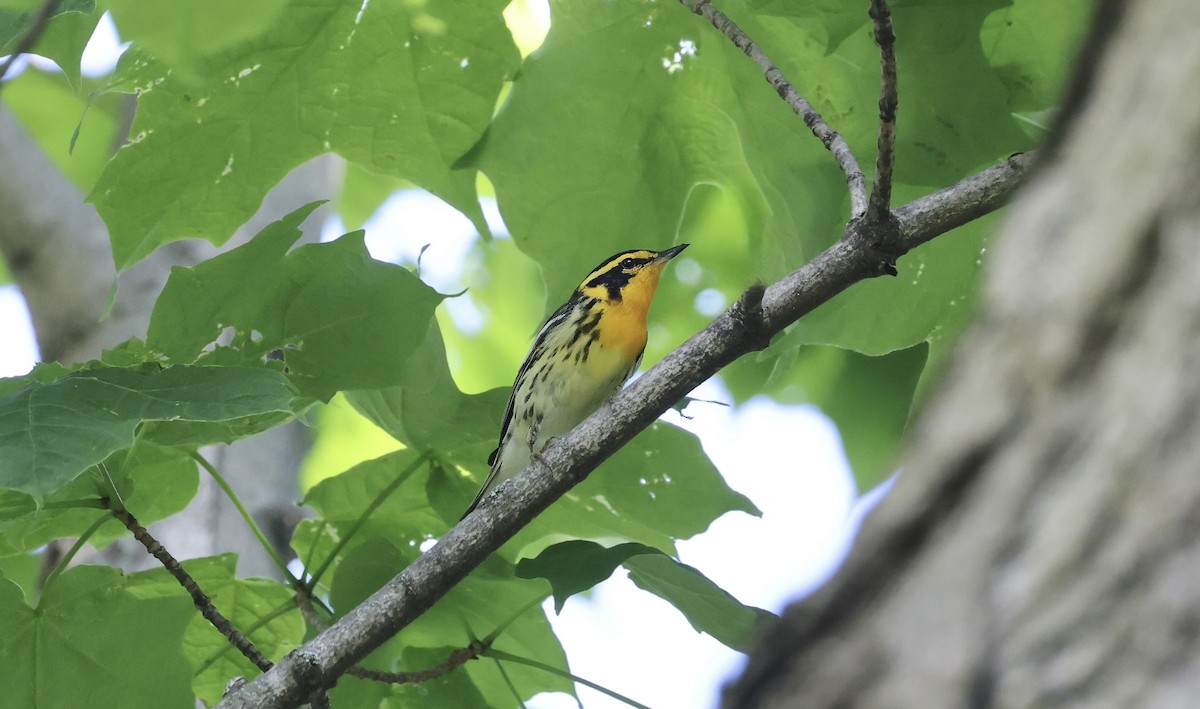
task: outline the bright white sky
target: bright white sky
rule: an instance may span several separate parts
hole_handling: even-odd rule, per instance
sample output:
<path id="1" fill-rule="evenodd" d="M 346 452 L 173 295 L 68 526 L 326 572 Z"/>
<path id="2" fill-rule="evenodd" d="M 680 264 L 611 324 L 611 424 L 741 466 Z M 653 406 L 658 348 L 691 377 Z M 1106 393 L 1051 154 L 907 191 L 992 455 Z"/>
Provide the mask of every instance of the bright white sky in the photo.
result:
<path id="1" fill-rule="evenodd" d="M 829 575 L 843 555 L 862 514 L 882 492 L 858 499 L 834 424 L 810 406 L 780 406 L 763 397 L 736 409 L 698 402 L 689 408 L 690 421 L 671 411 L 663 419 L 694 432 L 731 487 L 749 497 L 764 513 L 760 519 L 736 512 L 717 520 L 707 532 L 679 544 L 680 556 L 744 603 L 777 612 L 790 600 L 814 589 Z M 636 588 L 620 569 L 588 597 L 573 597 L 557 617 L 549 600 L 545 607 L 568 655 L 573 672 L 657 709 L 689 709 L 715 706 L 721 685 L 741 668 L 742 656 L 705 635 L 697 634 L 672 606 Z M 461 291 L 461 263 L 477 235 L 462 215 L 426 193 L 411 191 L 397 194 L 366 224 L 368 247 L 377 259 L 413 263 L 421 247 L 432 242 L 422 259 L 422 277 L 441 292 Z M 12 285 L 0 288 L 0 377 L 26 373 L 38 358 L 31 326 L 20 292 Z M 110 71 L 119 53 L 116 34 L 106 16 L 84 57 L 84 73 L 96 75 Z M 474 330 L 483 323 L 469 296 L 444 301 L 458 325 Z M 604 709 L 627 705 L 581 686 L 578 694 L 586 709 Z M 527 705 L 534 709 L 566 709 L 577 704 L 566 695 L 541 695 Z M 692 396 L 719 401 L 731 399 L 716 379 L 701 386 Z M 492 202 L 484 206 L 498 236 L 507 233 Z M 326 232 L 329 239 L 343 232 L 333 219 Z"/>

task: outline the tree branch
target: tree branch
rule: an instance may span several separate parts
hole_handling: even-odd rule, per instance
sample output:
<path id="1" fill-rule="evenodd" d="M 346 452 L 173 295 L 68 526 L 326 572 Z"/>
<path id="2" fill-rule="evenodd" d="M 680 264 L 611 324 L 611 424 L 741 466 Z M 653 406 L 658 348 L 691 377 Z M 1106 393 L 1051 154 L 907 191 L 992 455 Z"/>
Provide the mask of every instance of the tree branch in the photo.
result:
<path id="1" fill-rule="evenodd" d="M 4 79 L 11 67 L 20 56 L 30 51 L 44 31 L 49 21 L 58 9 L 61 0 L 46 0 L 35 15 L 22 38 L 4 63 L 0 67 L 0 82 Z M 3 84 L 0 83 L 0 90 L 4 89 Z"/>
<path id="2" fill-rule="evenodd" d="M 761 291 L 761 302 L 755 289 L 617 395 L 571 432 L 555 441 L 522 475 L 502 485 L 474 512 L 447 533 L 439 542 L 342 619 L 279 662 L 276 667 L 223 699 L 221 707 L 291 707 L 316 688 L 330 686 L 353 664 L 418 617 L 521 528 L 700 383 L 743 354 L 763 348 L 768 338 L 854 283 L 880 273 L 880 262 L 895 258 L 896 253 L 885 253 L 852 221 L 843 238 L 802 268 Z M 1001 206 L 1023 178 L 1028 157 L 1020 156 L 899 209 L 894 220 L 898 228 L 897 249 L 902 253 L 943 231 Z M 934 204 L 952 216 L 933 216 Z"/>
<path id="3" fill-rule="evenodd" d="M 761 68 L 767 81 L 777 93 L 805 123 L 811 131 L 834 156 L 846 178 L 850 195 L 852 218 L 858 218 L 867 211 L 867 196 L 864 176 L 853 153 L 843 137 L 829 126 L 825 120 L 795 88 L 755 42 L 726 15 L 712 6 L 709 0 L 679 0 L 682 4 L 692 12 L 705 18 L 719 31 L 727 37 Z"/>
<path id="4" fill-rule="evenodd" d="M 191 596 L 194 604 L 201 614 L 206 619 L 258 668 L 264 672 L 272 668 L 272 663 L 258 651 L 251 641 L 233 626 L 231 622 L 216 609 L 211 600 L 199 587 L 196 582 L 181 565 L 127 510 L 112 508 L 111 513 L 131 531 L 135 539 L 143 545 L 149 553 L 157 559 Z"/>
<path id="5" fill-rule="evenodd" d="M 880 50 L 881 60 L 881 89 L 879 103 L 880 119 L 877 146 L 876 171 L 869 202 L 869 212 L 871 219 L 877 221 L 885 218 L 890 208 L 896 127 L 897 97 L 897 76 L 895 50 L 895 36 L 892 28 L 890 9 L 886 0 L 872 0 L 869 14 L 875 25 L 874 38 Z"/>

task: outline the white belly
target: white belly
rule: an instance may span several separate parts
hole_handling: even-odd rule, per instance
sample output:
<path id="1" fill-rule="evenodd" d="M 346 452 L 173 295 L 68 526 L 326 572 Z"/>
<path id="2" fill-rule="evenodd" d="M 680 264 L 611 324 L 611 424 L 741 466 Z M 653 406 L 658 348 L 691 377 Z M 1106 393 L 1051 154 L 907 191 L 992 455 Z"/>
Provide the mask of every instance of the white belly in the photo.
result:
<path id="1" fill-rule="evenodd" d="M 539 377 L 537 371 L 530 374 L 543 405 L 538 408 L 524 402 L 524 386 L 517 394 L 508 434 L 502 443 L 495 477 L 491 482 L 491 487 L 513 477 L 527 467 L 534 452 L 541 452 L 550 441 L 567 433 L 593 412 L 619 389 L 632 373 L 630 365 L 622 356 L 593 345 L 586 362 L 561 362 L 547 376 Z"/>

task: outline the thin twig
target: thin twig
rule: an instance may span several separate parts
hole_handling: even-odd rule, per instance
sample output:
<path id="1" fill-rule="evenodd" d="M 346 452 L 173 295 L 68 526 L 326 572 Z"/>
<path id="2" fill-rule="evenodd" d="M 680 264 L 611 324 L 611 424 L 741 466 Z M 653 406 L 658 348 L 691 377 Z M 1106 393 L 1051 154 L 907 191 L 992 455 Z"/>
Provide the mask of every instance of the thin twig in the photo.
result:
<path id="1" fill-rule="evenodd" d="M 157 559 L 191 596 L 194 604 L 203 616 L 237 648 L 248 659 L 263 672 L 269 671 L 274 664 L 260 653 L 250 640 L 243 635 L 216 609 L 211 600 L 199 587 L 196 582 L 173 556 L 126 510 L 112 509 L 112 515 L 122 522 L 132 533 L 135 539 L 141 543 L 151 555 Z"/>
<path id="2" fill-rule="evenodd" d="M 515 655 L 494 649 L 487 650 L 486 656 L 497 659 L 521 664 L 539 669 L 566 678 L 595 690 L 637 709 L 650 709 L 647 706 L 596 683 L 572 673 L 532 659 Z"/>
<path id="3" fill-rule="evenodd" d="M 876 162 L 876 172 L 870 197 L 869 214 L 871 219 L 878 222 L 886 218 L 890 209 L 896 128 L 897 96 L 897 75 L 895 51 L 895 37 L 892 26 L 890 9 L 886 0 L 871 0 L 869 15 L 875 24 L 874 37 L 880 50 L 881 64 L 881 89 L 879 103 L 879 129 Z"/>
<path id="4" fill-rule="evenodd" d="M 58 8 L 61 0 L 46 0 L 39 9 L 22 38 L 5 61 L 0 67 L 0 82 L 4 79 L 11 67 L 20 56 L 30 51 L 41 36 L 50 20 L 54 15 Z M 0 84 L 1 91 L 4 84 Z"/>
<path id="5" fill-rule="evenodd" d="M 804 122 L 811 131 L 834 156 L 846 177 L 851 203 L 852 218 L 858 218 L 866 212 L 867 198 L 864 175 L 850 147 L 839 133 L 830 127 L 825 120 L 797 90 L 751 38 L 727 16 L 712 6 L 709 0 L 679 0 L 682 4 L 692 12 L 705 18 L 740 49 L 758 64 L 768 82 L 780 96 Z"/>
<path id="6" fill-rule="evenodd" d="M 264 616 L 259 617 L 254 623 L 245 629 L 244 634 L 250 634 L 271 623 L 276 619 L 293 610 L 296 604 L 290 599 L 277 606 Z M 226 644 L 194 668 L 193 676 L 198 676 L 214 664 L 231 649 L 231 645 Z"/>
<path id="7" fill-rule="evenodd" d="M 382 505 L 399 486 L 413 474 L 419 466 L 427 460 L 427 455 L 421 454 L 408 466 L 385 488 L 368 504 L 354 524 L 338 541 L 322 564 L 311 576 L 305 585 L 310 594 L 316 587 L 320 579 L 332 564 L 342 549 L 355 535 L 378 507 Z"/>
<path id="8" fill-rule="evenodd" d="M 426 670 L 410 672 L 388 672 L 369 669 L 358 666 L 353 666 L 346 672 L 350 675 L 362 679 L 386 683 L 403 684 L 423 682 L 443 676 L 456 669 L 471 660 L 479 658 L 490 646 L 483 641 L 475 641 L 465 647 L 453 650 L 443 662 Z"/>
<path id="9" fill-rule="evenodd" d="M 274 545 L 270 541 L 227 481 L 211 463 L 197 451 L 192 451 L 190 455 L 210 476 L 218 485 L 237 510 L 252 533 L 274 562 L 285 580 L 298 593 L 307 590 L 302 582 L 294 576 Z"/>
<path id="10" fill-rule="evenodd" d="M 389 672 L 365 668 L 355 664 L 345 674 L 361 679 L 386 683 L 403 684 L 422 682 L 445 675 L 471 660 L 478 658 L 494 641 L 494 636 L 483 640 L 474 640 L 465 647 L 452 651 L 444 662 L 428 670 L 409 672 Z M 315 611 L 311 603 L 311 598 L 306 592 L 295 596 L 295 603 L 308 623 L 319 631 L 323 631 L 328 628 L 328 624 Z"/>

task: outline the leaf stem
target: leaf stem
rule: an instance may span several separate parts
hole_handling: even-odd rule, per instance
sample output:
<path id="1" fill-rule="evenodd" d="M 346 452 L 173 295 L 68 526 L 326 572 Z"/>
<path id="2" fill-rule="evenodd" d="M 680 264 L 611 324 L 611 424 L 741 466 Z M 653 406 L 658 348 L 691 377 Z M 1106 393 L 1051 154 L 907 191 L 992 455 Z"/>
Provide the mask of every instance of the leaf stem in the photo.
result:
<path id="1" fill-rule="evenodd" d="M 600 692 L 637 709 L 650 709 L 647 706 L 607 688 L 578 676 L 572 673 L 532 659 L 515 655 L 493 648 L 486 648 L 483 654 L 494 659 L 507 661 L 532 667 L 566 678 Z"/>
<path id="2" fill-rule="evenodd" d="M 279 554 L 275 547 L 268 539 L 229 484 L 210 462 L 196 451 L 192 451 L 190 455 L 206 470 L 235 506 L 250 529 L 262 546 L 272 558 L 289 586 L 298 594 L 306 596 L 320 605 L 322 609 L 332 616 L 332 611 L 323 600 L 314 596 L 311 589 L 292 574 L 286 563 Z"/>
<path id="3" fill-rule="evenodd" d="M 293 590 L 300 592 L 304 590 L 303 586 L 288 569 L 287 564 L 270 541 L 227 481 L 208 460 L 197 451 L 191 451 L 190 455 L 199 465 L 205 469 L 230 500 L 263 548 L 270 556 Z"/>
<path id="4" fill-rule="evenodd" d="M 328 569 L 340 552 L 366 522 L 373 512 L 379 508 L 387 498 L 397 490 L 401 484 L 411 476 L 421 464 L 426 462 L 429 457 L 425 454 L 421 454 L 408 466 L 386 487 L 379 493 L 365 509 L 348 532 L 339 539 L 322 564 L 310 577 L 306 585 L 310 592 L 315 588 L 320 579 Z"/>
<path id="5" fill-rule="evenodd" d="M 82 547 L 98 530 L 105 523 L 113 517 L 106 513 L 94 521 L 90 527 L 82 533 L 48 576 L 42 586 L 40 598 L 44 598 L 54 581 L 67 567 Z M 98 509 L 106 509 L 102 501 L 96 499 Z M 50 508 L 53 503 L 47 503 L 43 508 Z M 67 506 L 59 503 L 62 508 Z M 76 505 L 81 507 L 84 505 Z"/>
<path id="6" fill-rule="evenodd" d="M 43 504 L 42 509 L 46 510 L 63 509 L 93 509 L 108 510 L 108 505 L 100 498 L 78 498 L 80 499 L 53 501 Z M 107 516 L 102 519 L 108 519 Z"/>

